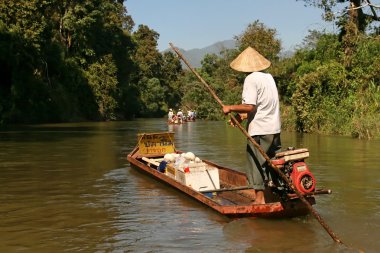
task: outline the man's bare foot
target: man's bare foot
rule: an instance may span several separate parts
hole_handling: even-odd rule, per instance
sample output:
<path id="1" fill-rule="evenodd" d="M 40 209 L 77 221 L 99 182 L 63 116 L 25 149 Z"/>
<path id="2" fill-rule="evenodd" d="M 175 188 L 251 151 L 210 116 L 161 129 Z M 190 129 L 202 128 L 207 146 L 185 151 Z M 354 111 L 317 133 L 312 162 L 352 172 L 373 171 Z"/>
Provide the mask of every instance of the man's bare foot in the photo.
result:
<path id="1" fill-rule="evenodd" d="M 256 190 L 256 198 L 253 204 L 265 204 L 264 191 L 262 190 Z"/>

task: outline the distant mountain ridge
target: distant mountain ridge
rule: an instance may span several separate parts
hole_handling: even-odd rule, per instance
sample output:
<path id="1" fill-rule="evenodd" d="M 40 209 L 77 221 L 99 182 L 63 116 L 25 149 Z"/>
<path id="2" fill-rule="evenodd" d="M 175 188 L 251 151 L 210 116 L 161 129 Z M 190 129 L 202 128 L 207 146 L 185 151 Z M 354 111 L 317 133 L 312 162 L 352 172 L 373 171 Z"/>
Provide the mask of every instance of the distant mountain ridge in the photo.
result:
<path id="1" fill-rule="evenodd" d="M 217 42 L 211 45 L 204 48 L 198 49 L 185 50 L 180 48 L 179 49 L 179 50 L 187 60 L 192 66 L 192 67 L 197 68 L 201 67 L 201 62 L 205 55 L 208 54 L 213 54 L 220 55 L 220 52 L 224 49 L 231 49 L 236 48 L 236 41 L 234 40 L 225 40 L 223 41 Z"/>

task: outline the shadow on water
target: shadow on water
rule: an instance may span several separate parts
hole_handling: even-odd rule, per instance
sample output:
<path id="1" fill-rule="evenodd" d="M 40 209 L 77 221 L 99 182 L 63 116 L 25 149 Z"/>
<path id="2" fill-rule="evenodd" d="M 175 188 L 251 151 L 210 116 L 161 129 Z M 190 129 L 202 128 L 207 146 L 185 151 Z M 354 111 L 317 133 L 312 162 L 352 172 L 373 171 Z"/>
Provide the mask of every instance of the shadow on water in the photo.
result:
<path id="1" fill-rule="evenodd" d="M 282 220 L 253 219 L 249 218 L 231 220 L 168 186 L 130 167 L 125 157 L 136 145 L 137 133 L 171 131 L 175 132 L 176 147 L 181 150 L 194 152 L 197 156 L 237 170 L 244 171 L 246 141 L 239 131 L 222 122 L 197 121 L 179 125 L 167 125 L 165 119 L 140 119 L 127 122 L 81 123 L 30 126 L 14 128 L 8 131 L 0 131 L 0 215 L 0 252 L 7 252 L 166 252 L 357 252 L 335 244 L 313 216 Z M 380 238 L 380 172 L 377 167 L 380 161 L 377 151 L 380 147 L 380 141 L 363 141 L 344 137 L 309 135 L 301 135 L 294 133 L 282 133 L 283 146 L 307 147 L 311 151 L 307 163 L 315 176 L 319 187 L 333 189 L 333 195 L 317 197 L 315 208 L 340 239 L 349 246 L 369 252 L 377 252 L 380 243 L 376 238 Z"/>

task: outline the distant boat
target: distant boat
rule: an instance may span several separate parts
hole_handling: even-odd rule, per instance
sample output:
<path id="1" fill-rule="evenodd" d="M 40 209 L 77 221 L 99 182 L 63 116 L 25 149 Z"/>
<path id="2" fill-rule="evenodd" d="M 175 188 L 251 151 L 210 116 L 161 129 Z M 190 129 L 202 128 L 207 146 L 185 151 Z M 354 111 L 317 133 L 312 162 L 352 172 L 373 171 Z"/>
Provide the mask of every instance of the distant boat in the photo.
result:
<path id="1" fill-rule="evenodd" d="M 186 119 L 185 117 L 185 121 L 188 122 L 194 122 L 196 119 L 193 117 L 189 118 L 191 117 L 187 117 Z"/>
<path id="2" fill-rule="evenodd" d="M 248 187 L 246 174 L 232 169 L 221 166 L 209 161 L 203 160 L 201 164 L 197 167 L 189 167 L 181 170 L 175 167 L 174 164 L 167 164 L 164 160 L 164 156 L 169 153 L 178 154 L 185 153 L 175 149 L 174 144 L 174 133 L 155 133 L 151 134 L 139 134 L 138 139 L 138 144 L 134 150 L 128 155 L 128 160 L 133 167 L 151 176 L 156 179 L 173 187 L 213 209 L 220 213 L 229 217 L 256 217 L 279 218 L 302 216 L 309 213 L 307 206 L 303 203 L 295 193 L 280 194 L 275 192 L 268 188 L 265 191 L 266 204 L 253 204 L 255 196 L 252 188 Z M 316 204 L 314 195 L 331 193 L 331 190 L 315 189 L 313 188 L 311 192 L 303 193 L 303 195 L 311 205 Z M 292 154 L 296 159 L 303 160 L 302 156 L 293 152 Z M 284 159 L 279 159 L 277 164 L 283 164 Z"/>
<path id="3" fill-rule="evenodd" d="M 169 123 L 167 124 L 181 124 L 185 122 L 181 119 L 177 119 L 179 118 L 175 119 L 166 121 Z"/>

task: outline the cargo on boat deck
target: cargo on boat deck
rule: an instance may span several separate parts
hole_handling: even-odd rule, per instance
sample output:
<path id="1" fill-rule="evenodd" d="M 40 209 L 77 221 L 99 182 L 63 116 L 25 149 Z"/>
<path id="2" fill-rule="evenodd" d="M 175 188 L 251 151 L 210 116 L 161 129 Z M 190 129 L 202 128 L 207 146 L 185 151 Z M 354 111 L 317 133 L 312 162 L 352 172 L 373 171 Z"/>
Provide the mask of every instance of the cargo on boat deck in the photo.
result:
<path id="1" fill-rule="evenodd" d="M 266 197 L 268 202 L 264 204 L 254 204 L 254 190 L 247 183 L 247 177 L 245 173 L 218 165 L 210 161 L 202 160 L 193 153 L 179 151 L 174 148 L 174 134 L 166 133 L 147 133 L 138 135 L 138 144 L 128 155 L 128 160 L 133 167 L 152 176 L 156 179 L 173 187 L 222 214 L 231 217 L 257 217 L 274 218 L 295 217 L 305 215 L 310 211 L 307 206 L 291 188 L 283 184 L 283 190 L 275 190 L 269 185 L 265 190 Z M 307 150 L 288 150 L 278 154 L 272 163 L 287 174 L 308 203 L 315 204 L 314 194 L 330 194 L 331 190 L 315 189 L 315 181 L 303 160 L 309 156 Z"/>
<path id="2" fill-rule="evenodd" d="M 176 180 L 187 186 L 191 187 L 197 191 L 208 190 L 213 190 L 220 189 L 220 185 L 218 169 L 204 163 L 199 163 L 197 164 L 189 164 L 189 167 L 184 168 L 184 170 L 178 169 L 176 176 Z"/>
<path id="3" fill-rule="evenodd" d="M 192 187 L 195 191 L 211 190 L 215 190 L 220 189 L 219 170 L 215 167 L 209 165 L 203 162 L 184 164 L 177 165 L 177 166 L 173 163 L 166 163 L 162 158 L 158 159 L 150 159 L 146 157 L 141 158 L 150 164 L 154 164 L 161 173 L 160 168 L 164 162 L 165 166 L 164 174 L 173 179 L 187 186 Z"/>
<path id="4" fill-rule="evenodd" d="M 205 163 L 201 162 L 202 163 L 191 163 L 184 166 L 182 165 L 175 168 L 175 164 L 168 164 L 165 171 L 166 175 L 178 181 L 187 186 L 191 187 L 195 190 L 199 191 L 206 190 L 211 190 L 220 189 L 219 170 L 215 167 L 213 167 Z"/>

